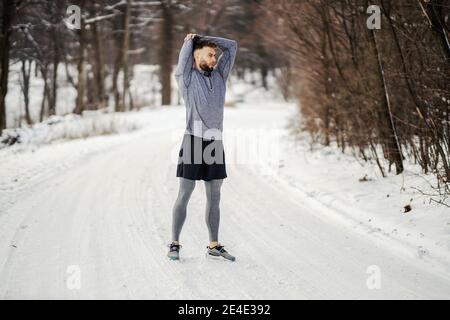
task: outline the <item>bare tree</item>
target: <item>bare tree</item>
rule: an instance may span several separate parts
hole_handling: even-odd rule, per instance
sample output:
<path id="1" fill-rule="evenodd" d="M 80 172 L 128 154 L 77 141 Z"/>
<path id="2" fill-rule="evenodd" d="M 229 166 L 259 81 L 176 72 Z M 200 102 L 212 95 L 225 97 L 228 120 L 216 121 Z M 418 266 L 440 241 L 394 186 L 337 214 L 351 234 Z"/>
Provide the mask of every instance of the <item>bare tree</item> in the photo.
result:
<path id="1" fill-rule="evenodd" d="M 9 63 L 9 55 L 11 43 L 10 42 L 10 38 L 12 21 L 14 17 L 15 13 L 15 1 L 11 0 L 12 1 L 3 1 L 1 5 L 2 13 L 1 18 L 0 41 L 0 131 L 6 127 L 6 105 L 5 101 L 8 89 Z"/>

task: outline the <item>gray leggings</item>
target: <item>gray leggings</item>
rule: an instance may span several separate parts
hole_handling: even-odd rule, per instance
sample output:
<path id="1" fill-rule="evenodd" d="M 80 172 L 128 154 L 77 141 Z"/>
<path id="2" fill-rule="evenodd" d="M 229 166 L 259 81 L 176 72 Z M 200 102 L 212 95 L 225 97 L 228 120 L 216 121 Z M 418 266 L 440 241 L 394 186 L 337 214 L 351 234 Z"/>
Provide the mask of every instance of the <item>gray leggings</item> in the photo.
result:
<path id="1" fill-rule="evenodd" d="M 215 179 L 210 181 L 205 181 L 206 197 L 206 207 L 205 220 L 208 228 L 210 241 L 218 241 L 218 233 L 220 218 L 220 211 L 219 207 L 220 197 L 220 190 L 224 179 Z M 186 218 L 186 211 L 188 202 L 195 187 L 196 180 L 187 179 L 180 177 L 179 193 L 173 208 L 172 233 L 172 241 L 179 241 L 179 237 L 181 232 L 182 227 Z"/>

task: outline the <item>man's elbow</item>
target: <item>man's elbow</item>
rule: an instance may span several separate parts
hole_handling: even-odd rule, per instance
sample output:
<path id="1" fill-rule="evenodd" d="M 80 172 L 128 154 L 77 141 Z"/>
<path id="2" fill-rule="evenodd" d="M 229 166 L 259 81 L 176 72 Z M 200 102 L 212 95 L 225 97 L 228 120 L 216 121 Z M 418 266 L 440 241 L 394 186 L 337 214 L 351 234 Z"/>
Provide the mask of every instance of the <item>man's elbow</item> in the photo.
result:
<path id="1" fill-rule="evenodd" d="M 229 49 L 230 51 L 235 52 L 237 51 L 238 44 L 236 40 L 231 40 L 230 38 L 230 42 Z"/>
<path id="2" fill-rule="evenodd" d="M 177 77 L 183 74 L 182 69 L 181 71 L 180 67 L 177 66 L 174 71 L 174 76 Z"/>

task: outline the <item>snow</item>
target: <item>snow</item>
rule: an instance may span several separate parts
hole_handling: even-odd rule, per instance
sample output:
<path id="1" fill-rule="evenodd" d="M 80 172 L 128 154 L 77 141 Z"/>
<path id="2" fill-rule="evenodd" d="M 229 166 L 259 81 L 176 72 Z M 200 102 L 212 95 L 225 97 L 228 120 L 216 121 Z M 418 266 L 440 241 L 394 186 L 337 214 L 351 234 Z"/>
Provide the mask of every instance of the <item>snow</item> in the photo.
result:
<path id="1" fill-rule="evenodd" d="M 32 126 L 25 126 L 21 128 L 8 129 L 4 130 L 0 140 L 0 148 L 8 147 L 11 136 L 17 138 L 17 142 L 26 146 L 31 144 L 36 145 L 51 143 L 65 140 L 76 139 L 108 134 L 121 133 L 135 130 L 151 124 L 151 119 L 142 117 L 143 113 L 151 110 L 148 108 L 144 108 L 138 112 L 131 112 L 127 114 L 121 113 L 107 113 L 100 111 L 85 111 L 82 115 L 70 114 L 63 116 L 52 116 L 40 123 L 37 123 Z"/>
<path id="2" fill-rule="evenodd" d="M 224 139 L 228 177 L 222 187 L 220 241 L 237 258 L 236 262 L 209 260 L 204 256 L 208 235 L 204 220 L 205 190 L 201 180 L 197 183 L 188 206 L 188 216 L 181 234 L 181 261 L 169 261 L 166 256 L 171 230 L 171 210 L 177 194 L 176 157 L 184 130 L 185 112 L 182 106 L 151 107 L 121 115 L 124 130 L 115 130 L 119 134 L 98 135 L 92 133 L 82 140 L 73 136 L 65 140 L 36 138 L 0 150 L 0 297 L 6 299 L 22 298 L 99 299 L 373 299 L 446 299 L 450 298 L 449 210 L 417 192 L 414 188 L 425 189 L 432 176 L 422 175 L 417 167 L 408 164 L 404 175 L 381 178 L 374 163 L 365 164 L 348 154 L 343 154 L 334 146 L 311 150 L 307 137 L 301 134 L 295 140 L 290 125 L 298 110 L 293 104 L 281 101 L 277 93 L 240 82 L 230 84 L 224 122 Z M 64 136 L 69 130 L 91 132 L 82 123 L 89 119 L 64 119 L 55 136 Z M 110 123 L 114 114 L 94 113 L 95 123 Z M 370 285 L 374 273 L 379 272 L 379 289 Z M 410 203 L 413 209 L 405 214 L 402 207 Z M 359 182 L 367 174 L 369 181 Z M 36 129 L 31 136 L 41 136 Z"/>

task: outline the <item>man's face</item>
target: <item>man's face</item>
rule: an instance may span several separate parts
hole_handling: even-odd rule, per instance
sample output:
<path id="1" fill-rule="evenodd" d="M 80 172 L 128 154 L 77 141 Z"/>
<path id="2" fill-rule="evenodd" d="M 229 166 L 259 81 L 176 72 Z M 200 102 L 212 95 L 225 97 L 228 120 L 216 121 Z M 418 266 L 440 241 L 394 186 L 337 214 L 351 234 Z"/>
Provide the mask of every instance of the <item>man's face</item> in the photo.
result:
<path id="1" fill-rule="evenodd" d="M 205 46 L 203 48 L 195 50 L 194 54 L 194 58 L 197 66 L 198 66 L 204 71 L 212 71 L 217 62 L 216 57 L 216 51 L 214 48 Z"/>

